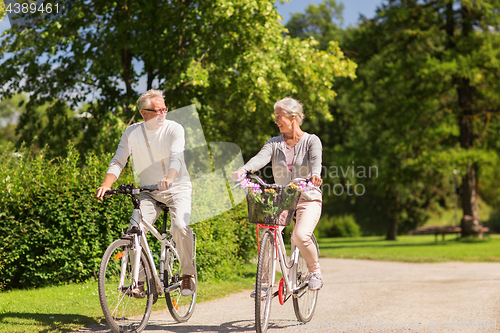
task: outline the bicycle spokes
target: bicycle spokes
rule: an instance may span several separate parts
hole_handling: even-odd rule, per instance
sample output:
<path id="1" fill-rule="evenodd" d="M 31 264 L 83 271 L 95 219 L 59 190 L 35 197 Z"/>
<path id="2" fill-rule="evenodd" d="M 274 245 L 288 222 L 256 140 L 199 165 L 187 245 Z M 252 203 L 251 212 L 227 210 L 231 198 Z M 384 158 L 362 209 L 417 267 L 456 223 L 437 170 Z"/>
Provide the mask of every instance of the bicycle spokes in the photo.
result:
<path id="1" fill-rule="evenodd" d="M 139 260 L 136 268 L 139 278 L 139 282 L 135 281 L 133 276 L 134 266 L 129 253 L 132 253 L 130 240 L 117 240 L 110 245 L 103 256 L 99 273 L 99 297 L 104 316 L 109 325 L 114 332 L 133 331 L 141 331 L 146 326 L 151 312 L 154 295 L 153 292 L 153 287 L 150 283 L 152 280 L 152 273 L 144 252 L 138 254 Z"/>

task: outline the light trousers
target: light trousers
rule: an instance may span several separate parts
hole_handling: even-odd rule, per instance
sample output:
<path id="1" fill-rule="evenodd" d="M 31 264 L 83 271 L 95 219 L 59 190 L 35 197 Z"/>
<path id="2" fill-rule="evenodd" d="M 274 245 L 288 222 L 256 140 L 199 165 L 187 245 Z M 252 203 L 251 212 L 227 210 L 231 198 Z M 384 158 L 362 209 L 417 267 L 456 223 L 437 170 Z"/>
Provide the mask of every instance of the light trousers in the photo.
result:
<path id="1" fill-rule="evenodd" d="M 145 221 L 153 225 L 162 210 L 160 203 L 167 205 L 169 207 L 171 219 L 171 226 L 170 231 L 174 239 L 179 256 L 180 263 L 183 274 L 192 275 L 196 275 L 196 268 L 193 260 L 194 256 L 193 250 L 194 248 L 193 232 L 189 225 L 191 213 L 191 186 L 189 182 L 189 185 L 185 184 L 178 184 L 169 190 L 157 193 L 142 192 L 139 198 L 142 217 Z"/>
<path id="2" fill-rule="evenodd" d="M 322 202 L 318 201 L 307 201 L 300 199 L 296 209 L 296 220 L 292 234 L 292 239 L 293 243 L 300 251 L 307 264 L 309 272 L 320 271 L 319 259 L 319 255 L 315 245 L 314 244 L 311 239 L 314 230 L 320 218 L 322 209 Z"/>

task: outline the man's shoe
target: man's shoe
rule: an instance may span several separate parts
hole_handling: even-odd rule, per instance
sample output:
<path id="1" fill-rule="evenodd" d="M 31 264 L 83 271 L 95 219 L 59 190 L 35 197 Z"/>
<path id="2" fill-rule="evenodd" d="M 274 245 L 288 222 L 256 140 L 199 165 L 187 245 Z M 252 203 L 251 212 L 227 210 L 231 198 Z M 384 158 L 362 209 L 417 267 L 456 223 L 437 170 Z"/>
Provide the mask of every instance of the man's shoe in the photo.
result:
<path id="1" fill-rule="evenodd" d="M 126 287 L 122 287 L 121 290 L 125 295 L 134 297 L 135 298 L 140 299 L 145 298 L 144 281 L 139 281 L 137 287 L 133 288 L 132 285 Z"/>
<path id="2" fill-rule="evenodd" d="M 182 277 L 181 291 L 181 295 L 184 296 L 189 296 L 193 294 L 196 288 L 196 284 L 194 275 L 188 275 L 184 274 Z"/>
<path id="3" fill-rule="evenodd" d="M 322 288 L 323 284 L 322 275 L 320 271 L 316 271 L 316 272 L 309 273 L 308 278 L 308 286 L 309 290 L 318 290 Z"/>

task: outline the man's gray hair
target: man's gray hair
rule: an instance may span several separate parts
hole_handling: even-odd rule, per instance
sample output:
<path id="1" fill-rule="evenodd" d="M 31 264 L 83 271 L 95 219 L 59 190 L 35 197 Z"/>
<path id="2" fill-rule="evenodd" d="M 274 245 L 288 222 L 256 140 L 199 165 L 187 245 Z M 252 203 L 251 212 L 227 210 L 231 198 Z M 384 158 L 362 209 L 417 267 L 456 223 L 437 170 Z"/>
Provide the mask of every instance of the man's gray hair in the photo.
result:
<path id="1" fill-rule="evenodd" d="M 151 107 L 151 105 L 150 101 L 154 99 L 160 99 L 164 101 L 164 95 L 162 91 L 158 90 L 150 89 L 139 97 L 137 101 L 137 104 L 139 112 L 143 110 L 143 109 L 147 109 Z"/>
<path id="2" fill-rule="evenodd" d="M 292 116 L 298 117 L 297 118 L 299 125 L 302 125 L 303 121 L 305 117 L 303 110 L 303 106 L 298 100 L 288 97 L 285 98 L 275 103 L 274 108 L 275 109 L 278 107 L 282 109 L 284 113 L 291 117 Z"/>

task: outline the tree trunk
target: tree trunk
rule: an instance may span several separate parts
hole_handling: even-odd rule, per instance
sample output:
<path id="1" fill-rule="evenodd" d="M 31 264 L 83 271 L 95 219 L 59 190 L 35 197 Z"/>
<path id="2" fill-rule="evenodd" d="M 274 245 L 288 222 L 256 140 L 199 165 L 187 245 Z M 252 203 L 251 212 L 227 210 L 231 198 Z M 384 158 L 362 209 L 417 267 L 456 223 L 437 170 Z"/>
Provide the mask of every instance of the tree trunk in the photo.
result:
<path id="1" fill-rule="evenodd" d="M 147 73 L 147 90 L 153 89 L 152 88 L 152 84 L 155 77 L 154 73 L 153 72 L 153 67 L 151 66 L 149 66 Z"/>
<path id="2" fill-rule="evenodd" d="M 390 221 L 390 223 L 388 231 L 386 236 L 386 240 L 395 240 L 397 239 L 399 220 L 399 215 L 401 207 L 400 206 L 400 194 L 396 193 L 393 206 L 390 209 L 388 213 Z"/>
<path id="3" fill-rule="evenodd" d="M 461 222 L 461 233 L 462 237 L 477 234 L 482 239 L 482 227 L 479 215 L 479 209 L 477 201 L 476 182 L 476 166 L 472 163 L 468 163 L 466 174 L 462 178 L 462 185 L 461 194 L 462 198 L 463 218 Z M 474 87 L 471 86 L 469 78 L 464 77 L 456 78 L 457 84 L 458 102 L 460 109 L 459 125 L 460 127 L 460 134 L 459 138 L 462 149 L 474 149 L 474 132 L 473 123 L 474 119 L 473 100 L 473 93 Z M 462 19 L 461 23 L 462 27 L 462 36 L 466 39 L 471 33 L 473 28 L 471 15 L 472 11 L 466 4 L 462 3 L 461 13 Z"/>
<path id="4" fill-rule="evenodd" d="M 390 225 L 386 236 L 386 240 L 397 240 L 398 226 L 398 220 L 394 217 L 395 218 L 391 218 Z"/>
<path id="5" fill-rule="evenodd" d="M 461 236 L 464 237 L 472 235 L 477 235 L 482 239 L 482 225 L 480 220 L 476 189 L 476 169 L 474 164 L 468 164 L 467 173 L 462 179 L 462 205 L 464 216 L 461 221 Z"/>
<path id="6" fill-rule="evenodd" d="M 122 32 L 125 36 L 121 52 L 121 64 L 122 70 L 121 77 L 125 84 L 126 89 L 127 103 L 125 103 L 124 108 L 126 112 L 131 114 L 132 112 L 128 105 L 134 102 L 134 97 L 135 93 L 132 86 L 132 82 L 134 74 L 134 70 L 132 64 L 133 54 L 131 49 L 132 47 L 131 42 L 131 35 L 128 29 Z M 128 1 L 122 4 L 120 16 L 123 22 L 127 22 L 130 18 L 130 14 L 129 5 Z"/>
<path id="7" fill-rule="evenodd" d="M 466 173 L 462 178 L 462 186 L 461 191 L 463 212 L 464 216 L 461 222 L 462 233 L 462 237 L 477 234 L 482 238 L 482 227 L 479 216 L 479 209 L 477 201 L 476 182 L 476 166 L 471 163 L 467 167 Z M 472 99 L 472 88 L 469 79 L 462 78 L 461 83 L 457 90 L 458 94 L 459 104 L 461 110 L 460 127 L 460 144 L 463 149 L 472 149 L 474 142 L 473 122 Z"/>

